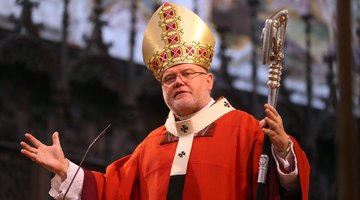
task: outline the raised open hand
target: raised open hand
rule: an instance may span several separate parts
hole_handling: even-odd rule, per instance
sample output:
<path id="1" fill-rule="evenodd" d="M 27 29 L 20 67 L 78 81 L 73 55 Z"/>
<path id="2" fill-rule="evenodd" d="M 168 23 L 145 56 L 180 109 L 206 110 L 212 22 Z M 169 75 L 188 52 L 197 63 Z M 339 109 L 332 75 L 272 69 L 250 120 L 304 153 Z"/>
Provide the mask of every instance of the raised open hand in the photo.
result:
<path id="1" fill-rule="evenodd" d="M 45 145 L 32 135 L 28 133 L 25 134 L 25 138 L 32 144 L 32 146 L 21 140 L 20 145 L 22 146 L 21 153 L 29 158 L 36 163 L 42 166 L 51 172 L 59 175 L 62 179 L 66 178 L 66 174 L 68 167 L 68 161 L 65 157 L 60 142 L 58 132 L 54 132 L 52 136 L 52 140 L 53 144 L 50 146 Z"/>

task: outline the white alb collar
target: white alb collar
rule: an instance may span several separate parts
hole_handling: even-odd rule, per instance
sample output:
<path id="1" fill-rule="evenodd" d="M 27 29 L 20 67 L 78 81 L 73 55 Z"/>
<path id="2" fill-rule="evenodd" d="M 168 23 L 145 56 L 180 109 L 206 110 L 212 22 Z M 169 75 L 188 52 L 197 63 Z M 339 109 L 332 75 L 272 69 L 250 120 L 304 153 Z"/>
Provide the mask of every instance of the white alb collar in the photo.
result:
<path id="1" fill-rule="evenodd" d="M 226 98 L 222 98 L 222 99 L 213 104 L 214 100 L 212 99 L 207 106 L 206 106 L 201 110 L 196 113 L 189 118 L 184 120 L 179 121 L 175 121 L 174 113 L 170 111 L 167 119 L 165 125 L 166 129 L 172 134 L 178 137 L 182 135 L 193 133 L 197 133 L 216 120 L 225 114 L 233 110 L 234 109 L 227 100 Z"/>

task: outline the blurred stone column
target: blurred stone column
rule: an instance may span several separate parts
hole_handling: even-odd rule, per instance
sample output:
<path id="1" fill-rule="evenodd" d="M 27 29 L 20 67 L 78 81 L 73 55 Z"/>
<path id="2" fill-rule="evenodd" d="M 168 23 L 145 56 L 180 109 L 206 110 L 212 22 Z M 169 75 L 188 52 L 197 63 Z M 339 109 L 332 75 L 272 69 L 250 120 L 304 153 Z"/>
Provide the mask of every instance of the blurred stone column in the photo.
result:
<path id="1" fill-rule="evenodd" d="M 356 131 L 355 117 L 353 111 L 353 80 L 352 73 L 353 71 L 351 39 L 352 41 L 351 18 L 351 9 L 349 0 L 337 0 L 337 29 L 340 31 L 337 39 L 338 76 L 339 84 L 339 103 L 337 107 L 337 119 L 338 159 L 338 173 L 339 199 L 354 200 L 359 199 L 359 168 L 358 163 L 359 159 L 358 155 L 359 149 L 358 144 L 358 135 Z"/>
<path id="2" fill-rule="evenodd" d="M 250 23 L 251 27 L 250 28 L 251 32 L 250 37 L 251 35 L 251 40 L 253 44 L 252 57 L 251 56 L 252 72 L 252 81 L 253 87 L 252 94 L 252 98 L 251 113 L 257 117 L 261 117 L 260 113 L 263 113 L 262 106 L 258 107 L 261 108 L 261 112 L 257 110 L 258 106 L 258 91 L 257 93 L 258 85 L 258 78 L 257 74 L 258 68 L 258 64 L 257 66 L 258 59 L 256 50 L 258 45 L 258 38 L 260 38 L 260 34 L 258 34 L 257 25 L 257 17 L 259 2 L 258 0 L 247 0 L 247 4 L 249 5 L 250 9 L 250 18 L 251 22 Z"/>

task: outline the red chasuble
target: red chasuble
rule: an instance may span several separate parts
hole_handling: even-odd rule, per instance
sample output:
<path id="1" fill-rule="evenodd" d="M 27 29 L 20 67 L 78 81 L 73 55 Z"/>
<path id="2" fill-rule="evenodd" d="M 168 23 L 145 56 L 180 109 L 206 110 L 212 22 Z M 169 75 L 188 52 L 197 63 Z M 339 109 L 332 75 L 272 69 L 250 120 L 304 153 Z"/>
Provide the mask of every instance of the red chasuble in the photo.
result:
<path id="1" fill-rule="evenodd" d="M 259 161 L 264 135 L 259 126 L 259 122 L 249 114 L 238 110 L 233 110 L 213 122 L 200 134 L 195 134 L 186 173 L 183 195 L 183 199 L 227 200 L 238 199 L 255 199 Z M 149 134 L 131 155 L 118 160 L 108 166 L 105 174 L 91 171 L 85 171 L 82 199 L 100 199 L 104 200 L 127 199 L 148 199 L 159 200 L 166 199 L 172 163 L 177 145 L 177 141 L 170 136 L 165 127 L 161 126 Z M 299 171 L 301 190 L 298 194 L 303 199 L 308 199 L 310 168 L 306 155 L 296 141 L 292 138 Z M 272 159 L 270 174 L 267 180 L 265 194 L 266 199 L 280 199 L 284 197 L 284 193 L 278 181 L 275 163 Z"/>

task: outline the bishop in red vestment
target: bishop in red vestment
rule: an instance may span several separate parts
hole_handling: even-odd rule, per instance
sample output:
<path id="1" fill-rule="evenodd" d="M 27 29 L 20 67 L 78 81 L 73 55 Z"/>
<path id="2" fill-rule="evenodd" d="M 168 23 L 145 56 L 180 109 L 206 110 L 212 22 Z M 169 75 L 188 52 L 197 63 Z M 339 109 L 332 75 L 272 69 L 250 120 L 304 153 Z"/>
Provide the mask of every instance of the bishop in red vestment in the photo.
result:
<path id="1" fill-rule="evenodd" d="M 195 134 L 185 177 L 183 199 L 255 199 L 259 161 L 264 135 L 257 120 L 245 112 L 237 110 L 232 110 L 207 126 L 202 130 Z M 132 154 L 113 163 L 108 167 L 105 174 L 86 171 L 82 197 L 86 199 L 166 199 L 169 182 L 169 175 L 177 144 L 176 138 L 171 137 L 165 126 L 161 126 L 149 134 L 146 138 L 136 149 Z M 294 152 L 296 156 L 299 176 L 301 194 L 294 194 L 304 199 L 308 198 L 310 168 L 305 154 L 296 141 L 292 137 Z M 275 163 L 271 162 L 271 170 L 265 193 L 266 199 L 281 199 L 280 193 L 281 189 L 277 175 Z M 287 196 L 291 199 L 289 194 L 282 194 Z"/>
<path id="2" fill-rule="evenodd" d="M 265 104 L 266 123 L 270 128 L 261 128 L 258 120 L 244 112 L 233 108 L 225 98 L 221 98 L 215 102 L 210 95 L 213 87 L 214 77 L 209 71 L 214 52 L 215 40 L 209 28 L 196 14 L 181 6 L 171 3 L 164 3 L 154 14 L 149 22 L 144 35 L 143 48 L 144 63 L 154 76 L 161 84 L 164 100 L 170 110 L 166 123 L 150 133 L 131 155 L 118 160 L 108 166 L 105 174 L 81 169 L 75 178 L 76 165 L 66 159 L 61 147 L 57 131 L 53 134 L 53 146 L 45 145 L 30 134 L 24 135 L 34 146 L 21 141 L 22 153 L 55 174 L 51 184 L 50 195 L 57 199 L 65 199 L 102 200 L 123 200 L 149 199 L 153 200 L 170 199 L 204 199 L 209 200 L 230 199 L 255 199 L 259 166 L 259 159 L 265 134 L 269 136 L 272 146 L 272 152 L 269 175 L 267 179 L 264 198 L 269 199 L 308 199 L 310 167 L 305 154 L 296 141 L 284 131 L 281 117 L 273 107 Z M 75 182 L 70 181 L 74 176 Z"/>

